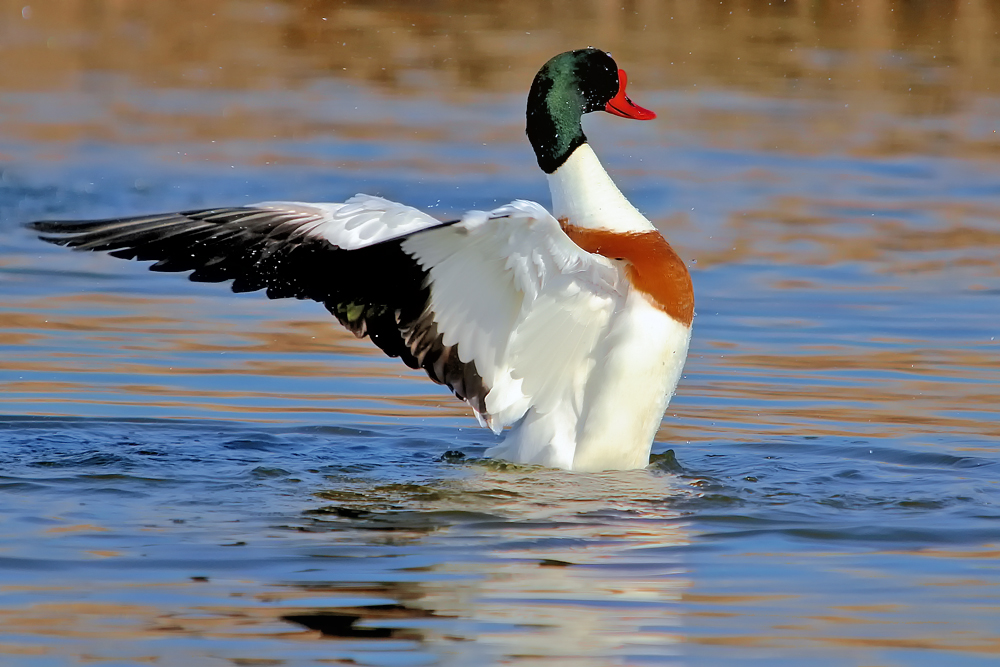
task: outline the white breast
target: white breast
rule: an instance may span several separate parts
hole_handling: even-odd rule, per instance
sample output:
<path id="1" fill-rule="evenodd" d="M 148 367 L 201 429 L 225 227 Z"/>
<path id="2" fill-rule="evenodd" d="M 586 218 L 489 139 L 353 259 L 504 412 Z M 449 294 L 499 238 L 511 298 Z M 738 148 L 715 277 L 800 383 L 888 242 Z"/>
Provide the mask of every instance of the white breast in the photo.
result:
<path id="1" fill-rule="evenodd" d="M 593 351 L 593 362 L 583 382 L 580 401 L 564 402 L 547 412 L 531 409 L 509 433 L 504 442 L 488 451 L 488 455 L 505 459 L 581 471 L 642 468 L 647 464 L 652 441 L 668 403 L 679 381 L 687 353 L 691 331 L 656 307 L 640 292 L 633 290 L 612 320 L 605 336 Z"/>
<path id="2" fill-rule="evenodd" d="M 604 343 L 603 359 L 594 369 L 588 387 L 587 405 L 579 427 L 572 469 L 590 471 L 639 468 L 648 464 L 651 445 L 664 413 L 680 379 L 689 346 L 691 328 L 679 323 L 654 305 L 641 292 L 631 291 L 624 312 L 617 317 Z"/>

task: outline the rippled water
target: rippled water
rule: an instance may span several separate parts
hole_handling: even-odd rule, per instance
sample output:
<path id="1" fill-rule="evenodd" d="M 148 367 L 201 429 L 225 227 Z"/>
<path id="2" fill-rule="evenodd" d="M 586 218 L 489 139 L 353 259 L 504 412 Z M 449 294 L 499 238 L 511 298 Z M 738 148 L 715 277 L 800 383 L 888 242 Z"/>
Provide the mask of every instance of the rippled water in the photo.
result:
<path id="1" fill-rule="evenodd" d="M 718 10 L 638 6 L 619 16 L 616 4 L 524 5 L 521 15 L 476 2 L 459 16 L 436 5 L 220 3 L 217 17 L 198 3 L 53 3 L 32 8 L 1 2 L 0 54 L 25 66 L 0 71 L 0 664 L 40 666 L 70 664 L 250 665 L 993 665 L 1000 653 L 1000 315 L 1000 102 L 996 6 L 972 1 L 938 16 L 924 5 L 789 3 L 783 9 L 727 2 Z M 492 439 L 449 394 L 340 330 L 319 304 L 240 295 L 99 255 L 71 253 L 36 241 L 20 224 L 38 218 L 95 217 L 276 199 L 339 200 L 363 190 L 447 214 L 522 198 L 549 198 L 522 134 L 524 86 L 548 55 L 589 41 L 611 49 L 631 74 L 633 98 L 661 114 L 652 124 L 592 117 L 586 130 L 621 186 L 691 263 L 698 303 L 692 354 L 646 470 L 584 475 L 481 460 Z"/>

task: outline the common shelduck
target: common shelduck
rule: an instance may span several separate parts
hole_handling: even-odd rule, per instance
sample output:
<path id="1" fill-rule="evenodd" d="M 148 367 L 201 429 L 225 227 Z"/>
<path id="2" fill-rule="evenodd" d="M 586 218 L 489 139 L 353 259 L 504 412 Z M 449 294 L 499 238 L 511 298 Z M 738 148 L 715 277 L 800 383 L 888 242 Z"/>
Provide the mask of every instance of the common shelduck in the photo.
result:
<path id="1" fill-rule="evenodd" d="M 357 337 L 367 336 L 387 354 L 425 372 L 471 406 L 478 421 L 498 434 L 508 427 L 505 440 L 486 451 L 490 457 L 579 471 L 638 468 L 648 465 L 652 441 L 681 375 L 689 344 L 694 305 L 691 279 L 684 262 L 649 221 L 619 191 L 588 144 L 581 126 L 581 115 L 598 110 L 641 121 L 656 117 L 626 96 L 626 74 L 605 51 L 589 48 L 562 53 L 549 60 L 535 76 L 527 100 L 526 132 L 551 189 L 553 214 L 535 202 L 518 200 L 489 212 L 470 211 L 457 220 L 441 221 L 408 206 L 360 193 L 343 203 L 266 202 L 254 205 L 91 221 L 42 221 L 29 224 L 47 241 L 80 250 L 108 251 L 121 259 L 155 260 L 152 271 L 191 271 L 191 281 L 230 282 L 233 292 L 264 290 L 269 298 L 292 297 L 320 302 Z"/>

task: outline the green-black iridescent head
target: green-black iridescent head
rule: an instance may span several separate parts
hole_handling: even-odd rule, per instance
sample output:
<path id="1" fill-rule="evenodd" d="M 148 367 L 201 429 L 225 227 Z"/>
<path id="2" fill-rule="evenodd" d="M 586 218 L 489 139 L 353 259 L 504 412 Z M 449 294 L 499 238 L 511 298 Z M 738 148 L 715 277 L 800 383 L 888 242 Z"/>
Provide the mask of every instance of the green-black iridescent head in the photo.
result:
<path id="1" fill-rule="evenodd" d="M 577 147 L 587 142 L 580 122 L 584 113 L 603 110 L 622 117 L 643 120 L 655 118 L 656 114 L 635 104 L 625 94 L 627 77 L 608 53 L 595 48 L 587 48 L 562 53 L 550 59 L 535 76 L 527 100 L 526 131 L 541 169 L 547 173 L 552 173 L 561 166 Z"/>

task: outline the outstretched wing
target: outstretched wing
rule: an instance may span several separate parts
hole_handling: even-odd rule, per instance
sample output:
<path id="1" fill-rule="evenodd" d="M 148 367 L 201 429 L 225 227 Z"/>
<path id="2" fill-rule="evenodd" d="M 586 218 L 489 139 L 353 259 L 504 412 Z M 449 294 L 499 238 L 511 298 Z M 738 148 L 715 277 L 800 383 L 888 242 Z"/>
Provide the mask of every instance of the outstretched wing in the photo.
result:
<path id="1" fill-rule="evenodd" d="M 624 296 L 618 268 L 610 261 L 582 250 L 567 237 L 555 219 L 537 203 L 518 201 L 489 213 L 472 211 L 458 221 L 442 222 L 407 206 L 360 194 L 345 203 L 315 204 L 275 201 L 246 207 L 202 210 L 132 218 L 74 222 L 35 222 L 30 225 L 44 240 L 81 250 L 106 251 L 119 258 L 156 261 L 150 268 L 157 271 L 191 271 L 191 281 L 231 282 L 236 292 L 264 290 L 270 298 L 293 297 L 318 301 L 359 337 L 367 335 L 384 351 L 414 368 L 423 368 L 434 381 L 444 384 L 473 407 L 479 419 L 497 432 L 522 418 L 531 409 L 540 414 L 559 406 L 580 409 L 585 382 L 594 363 L 592 352 Z"/>
<path id="2" fill-rule="evenodd" d="M 430 343 L 413 350 L 402 333 L 421 317 L 429 301 L 428 272 L 401 248 L 401 240 L 410 234 L 437 227 L 447 227 L 456 221 L 442 222 L 415 209 L 372 196 L 358 195 L 345 203 L 311 204 L 292 202 L 270 202 L 244 207 L 211 209 L 128 218 L 91 221 L 42 221 L 29 224 L 44 240 L 80 250 L 105 251 L 121 259 L 156 260 L 150 268 L 156 271 L 191 271 L 190 280 L 206 282 L 230 281 L 234 292 L 265 290 L 268 297 L 310 299 L 322 303 L 340 322 L 359 337 L 367 335 L 388 355 L 401 358 L 411 368 L 425 368 L 432 380 L 446 385 L 481 412 L 486 391 L 473 365 L 460 363 L 453 349 Z"/>
<path id="3" fill-rule="evenodd" d="M 456 349 L 461 362 L 473 363 L 489 392 L 478 417 L 496 432 L 520 420 L 530 410 L 543 414 L 559 407 L 580 413 L 585 385 L 595 362 L 592 353 L 608 327 L 615 310 L 623 303 L 627 288 L 616 263 L 580 249 L 562 230 L 559 224 L 544 208 L 533 202 L 518 201 L 488 213 L 470 212 L 456 225 L 411 236 L 400 244 L 403 250 L 412 255 L 429 274 L 430 296 L 425 313 L 405 332 L 408 341 L 419 341 L 426 336 L 439 336 L 442 345 Z"/>

